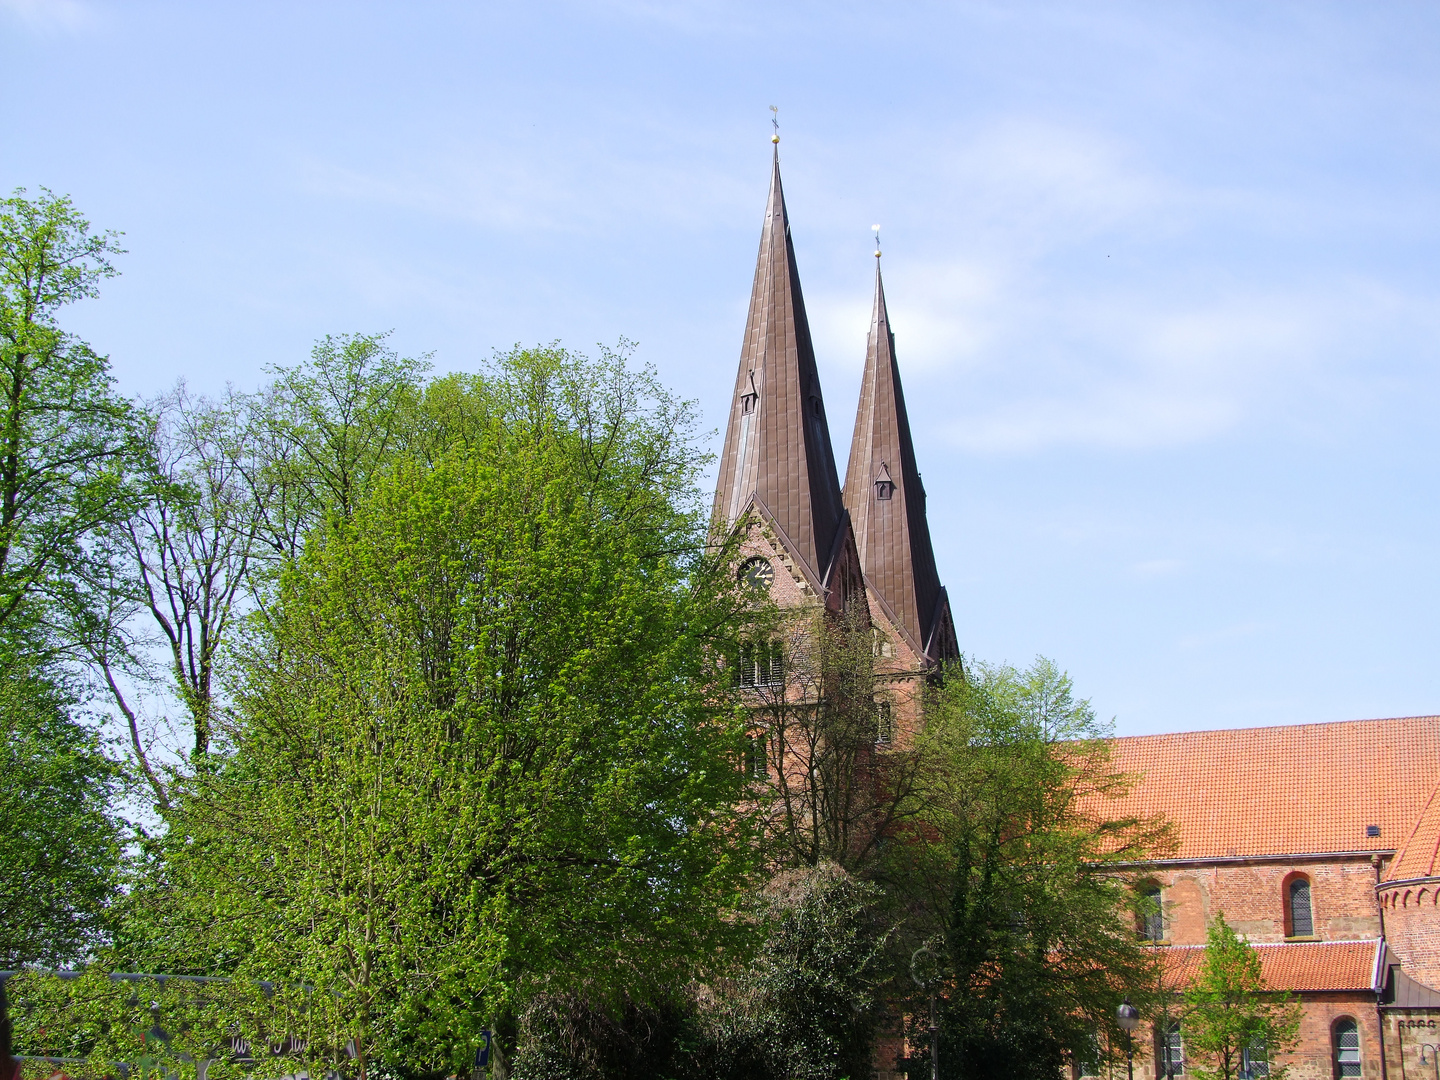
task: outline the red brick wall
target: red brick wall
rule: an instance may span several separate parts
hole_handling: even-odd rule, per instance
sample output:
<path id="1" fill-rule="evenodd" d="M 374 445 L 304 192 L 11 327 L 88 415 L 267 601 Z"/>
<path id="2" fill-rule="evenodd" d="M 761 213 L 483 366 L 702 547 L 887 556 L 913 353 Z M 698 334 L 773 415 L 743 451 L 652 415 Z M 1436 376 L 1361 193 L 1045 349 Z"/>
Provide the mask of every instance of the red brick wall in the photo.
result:
<path id="1" fill-rule="evenodd" d="M 1333 1023 L 1343 1017 L 1350 1017 L 1356 1021 L 1360 1031 L 1362 1067 L 1362 1077 L 1378 1080 L 1382 1077 L 1379 1022 L 1374 995 L 1362 993 L 1306 995 L 1303 1000 L 1304 1012 L 1299 1033 L 1300 1042 L 1295 1052 L 1278 1059 L 1276 1063 L 1290 1066 L 1289 1080 L 1333 1080 L 1331 1032 Z M 1156 1058 L 1153 1031 L 1144 1029 L 1136 1035 L 1136 1077 L 1152 1078 L 1162 1076 Z M 1186 1050 L 1187 1076 L 1192 1062 L 1188 1046 Z M 1115 1075 L 1123 1076 L 1123 1065 Z"/>
<path id="2" fill-rule="evenodd" d="M 1179 945 L 1204 944 L 1207 924 L 1222 910 L 1229 924 L 1252 942 L 1277 942 L 1285 939 L 1286 880 L 1294 873 L 1303 873 L 1311 880 L 1311 900 L 1315 934 L 1320 940 L 1366 939 L 1380 937 L 1380 920 L 1375 894 L 1376 870 L 1367 855 L 1327 861 L 1303 860 L 1161 869 L 1148 876 L 1161 886 L 1169 942 Z"/>
<path id="3" fill-rule="evenodd" d="M 1440 907 L 1436 906 L 1437 884 L 1430 882 L 1382 891 L 1387 943 L 1407 974 L 1430 987 L 1440 989 Z"/>

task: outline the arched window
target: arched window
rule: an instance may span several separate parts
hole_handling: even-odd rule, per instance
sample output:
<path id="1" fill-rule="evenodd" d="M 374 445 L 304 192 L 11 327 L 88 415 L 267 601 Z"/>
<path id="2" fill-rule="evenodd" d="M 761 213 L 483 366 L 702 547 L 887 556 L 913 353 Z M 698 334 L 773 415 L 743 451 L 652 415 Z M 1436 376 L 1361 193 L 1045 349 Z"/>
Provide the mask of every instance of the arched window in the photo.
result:
<path id="1" fill-rule="evenodd" d="M 1360 1047 L 1358 1025 L 1354 1019 L 1346 1017 L 1336 1021 L 1332 1028 L 1332 1050 L 1335 1078 L 1361 1077 Z"/>
<path id="2" fill-rule="evenodd" d="M 1151 882 L 1140 885 L 1139 891 L 1138 920 L 1138 933 L 1141 940 L 1151 942 L 1165 941 L 1164 924 L 1162 908 L 1162 890 L 1158 884 Z"/>
<path id="3" fill-rule="evenodd" d="M 1237 1080 L 1267 1080 L 1270 1076 L 1267 1047 L 1263 1040 L 1256 1040 L 1242 1050 L 1241 1055 L 1240 1069 L 1237 1075 Z"/>
<path id="4" fill-rule="evenodd" d="M 1181 1025 L 1179 1021 L 1173 1021 L 1166 1024 L 1156 1024 L 1156 1062 L 1157 1076 L 1166 1080 L 1184 1075 L 1184 1051 Z"/>
<path id="5" fill-rule="evenodd" d="M 1312 936 L 1314 932 L 1311 898 L 1311 885 L 1308 877 L 1296 876 L 1290 880 L 1286 891 L 1287 915 L 1287 936 L 1296 937 Z"/>

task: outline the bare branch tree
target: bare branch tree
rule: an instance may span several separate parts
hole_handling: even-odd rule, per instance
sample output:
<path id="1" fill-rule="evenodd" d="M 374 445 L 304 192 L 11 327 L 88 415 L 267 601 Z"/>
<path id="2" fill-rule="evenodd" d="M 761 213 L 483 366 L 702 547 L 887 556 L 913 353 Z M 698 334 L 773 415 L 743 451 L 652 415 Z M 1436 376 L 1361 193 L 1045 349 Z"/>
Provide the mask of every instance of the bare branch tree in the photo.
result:
<path id="1" fill-rule="evenodd" d="M 918 750 L 898 745 L 884 728 L 891 703 L 877 695 L 873 637 L 866 611 L 858 605 L 838 617 L 813 609 L 781 615 L 775 628 L 742 648 L 738 669 L 739 694 L 754 720 L 753 773 L 764 756 L 764 780 L 759 793 L 776 859 L 792 865 L 811 866 L 833 863 L 852 873 L 864 873 L 899 823 L 915 813 L 918 784 L 922 773 Z"/>

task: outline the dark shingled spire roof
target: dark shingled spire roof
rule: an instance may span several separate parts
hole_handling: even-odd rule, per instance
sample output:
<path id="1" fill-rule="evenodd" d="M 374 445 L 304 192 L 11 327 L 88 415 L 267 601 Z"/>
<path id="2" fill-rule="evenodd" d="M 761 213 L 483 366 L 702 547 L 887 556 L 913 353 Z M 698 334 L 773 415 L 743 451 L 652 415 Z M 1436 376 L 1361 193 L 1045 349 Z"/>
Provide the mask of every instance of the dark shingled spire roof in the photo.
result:
<path id="1" fill-rule="evenodd" d="M 858 409 L 844 489 L 845 503 L 850 513 L 863 572 L 872 593 L 914 650 L 933 662 L 958 655 L 947 597 L 938 577 L 925 510 L 925 495 L 917 467 L 878 262 L 874 306 Z"/>
<path id="2" fill-rule="evenodd" d="M 781 182 L 777 148 L 746 327 L 716 491 L 715 516 L 725 526 L 733 525 L 754 502 L 775 530 L 814 587 L 824 594 L 833 564 L 843 546 L 844 507 L 795 260 Z"/>

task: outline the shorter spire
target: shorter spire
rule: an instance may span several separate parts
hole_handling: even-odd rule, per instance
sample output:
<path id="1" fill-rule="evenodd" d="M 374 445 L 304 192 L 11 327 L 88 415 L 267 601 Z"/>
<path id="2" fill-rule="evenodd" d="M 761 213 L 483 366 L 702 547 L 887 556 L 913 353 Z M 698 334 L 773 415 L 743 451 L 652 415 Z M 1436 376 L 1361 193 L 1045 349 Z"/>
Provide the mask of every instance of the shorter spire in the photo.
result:
<path id="1" fill-rule="evenodd" d="M 917 467 L 880 270 L 877 225 L 875 299 L 860 398 L 844 489 L 845 503 L 851 515 L 864 577 L 882 609 L 914 651 L 930 663 L 955 657 L 956 652 L 947 599 L 938 577 L 925 509 L 925 495 Z"/>

